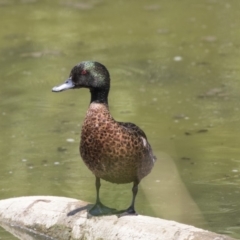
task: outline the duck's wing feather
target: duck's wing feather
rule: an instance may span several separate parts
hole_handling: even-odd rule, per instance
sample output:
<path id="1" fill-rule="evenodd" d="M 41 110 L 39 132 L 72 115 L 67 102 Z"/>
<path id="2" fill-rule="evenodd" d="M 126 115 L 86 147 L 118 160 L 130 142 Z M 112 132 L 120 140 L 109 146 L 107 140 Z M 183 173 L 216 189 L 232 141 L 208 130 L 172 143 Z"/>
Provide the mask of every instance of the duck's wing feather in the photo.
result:
<path id="1" fill-rule="evenodd" d="M 147 143 L 147 146 L 146 146 L 153 161 L 154 163 L 157 159 L 156 156 L 154 156 L 152 149 L 150 145 L 147 140 L 147 137 L 143 130 L 141 129 L 136 125 L 132 123 L 128 122 L 118 122 L 119 124 L 120 125 L 126 128 L 130 131 L 138 135 L 139 135 L 145 139 Z"/>
<path id="2" fill-rule="evenodd" d="M 136 125 L 132 123 L 128 122 L 118 122 L 119 124 L 120 125 L 126 128 L 130 131 L 135 133 L 143 137 L 147 140 L 147 136 L 146 135 L 143 131 L 144 130 L 142 130 Z"/>

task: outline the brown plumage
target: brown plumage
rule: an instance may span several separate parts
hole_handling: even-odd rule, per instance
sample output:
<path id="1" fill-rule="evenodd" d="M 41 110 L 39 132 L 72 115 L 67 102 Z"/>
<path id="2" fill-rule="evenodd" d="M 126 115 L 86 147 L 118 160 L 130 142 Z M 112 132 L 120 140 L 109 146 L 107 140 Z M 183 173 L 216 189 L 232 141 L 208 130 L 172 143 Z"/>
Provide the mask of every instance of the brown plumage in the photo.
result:
<path id="1" fill-rule="evenodd" d="M 80 153 L 83 160 L 89 169 L 93 172 L 96 177 L 96 181 L 97 199 L 96 203 L 89 212 L 93 215 L 99 215 L 110 214 L 120 212 L 113 209 L 108 208 L 101 203 L 99 197 L 100 179 L 119 184 L 133 182 L 133 199 L 129 208 L 123 212 L 131 214 L 135 214 L 134 203 L 138 188 L 138 185 L 142 178 L 149 174 L 156 159 L 153 154 L 151 147 L 144 132 L 139 127 L 132 123 L 118 122 L 114 120 L 109 111 L 108 106 L 108 94 L 110 87 L 110 78 L 107 70 L 102 64 L 95 62 L 88 61 L 77 64 L 72 70 L 69 79 L 62 85 L 53 88 L 53 92 L 57 92 L 72 88 L 89 88 L 91 93 L 91 102 L 86 115 L 82 128 L 80 148 Z"/>

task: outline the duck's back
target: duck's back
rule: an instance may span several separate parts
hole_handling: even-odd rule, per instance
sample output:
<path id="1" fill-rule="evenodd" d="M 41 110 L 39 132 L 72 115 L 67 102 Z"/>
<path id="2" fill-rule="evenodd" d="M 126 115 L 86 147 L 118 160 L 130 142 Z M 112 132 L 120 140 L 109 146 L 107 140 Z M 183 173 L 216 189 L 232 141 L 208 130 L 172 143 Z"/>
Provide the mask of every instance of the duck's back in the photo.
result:
<path id="1" fill-rule="evenodd" d="M 110 114 L 107 105 L 98 103 L 91 103 L 89 108 L 82 128 L 80 150 L 81 156 L 88 168 L 98 177 L 111 182 L 118 183 L 127 183 L 140 180 L 150 172 L 153 166 L 155 159 L 153 155 L 151 147 L 148 142 L 146 136 L 142 130 L 134 124 L 128 123 L 116 122 Z"/>

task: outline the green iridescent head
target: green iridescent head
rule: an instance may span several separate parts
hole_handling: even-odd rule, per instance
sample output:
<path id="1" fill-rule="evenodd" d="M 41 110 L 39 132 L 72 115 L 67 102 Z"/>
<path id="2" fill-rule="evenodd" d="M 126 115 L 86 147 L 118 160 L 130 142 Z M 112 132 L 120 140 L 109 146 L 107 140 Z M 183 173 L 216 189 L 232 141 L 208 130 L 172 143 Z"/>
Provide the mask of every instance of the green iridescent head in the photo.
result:
<path id="1" fill-rule="evenodd" d="M 73 68 L 70 73 L 69 78 L 62 84 L 53 88 L 52 89 L 53 92 L 59 92 L 70 89 L 83 88 L 89 88 L 91 93 L 91 102 L 105 103 L 107 104 L 108 93 L 110 88 L 110 78 L 109 73 L 105 66 L 98 62 L 90 61 L 83 61 L 85 62 L 81 62 L 75 66 Z"/>
<path id="2" fill-rule="evenodd" d="M 94 88 L 101 89 L 109 89 L 110 87 L 110 78 L 109 73 L 105 66 L 98 62 L 90 61 L 83 61 L 85 62 L 81 62 L 75 66 L 73 68 L 70 73 L 69 78 L 62 85 L 54 87 L 52 90 L 54 92 L 58 92 L 63 91 L 69 89 L 81 88 L 85 88 L 94 89 Z"/>

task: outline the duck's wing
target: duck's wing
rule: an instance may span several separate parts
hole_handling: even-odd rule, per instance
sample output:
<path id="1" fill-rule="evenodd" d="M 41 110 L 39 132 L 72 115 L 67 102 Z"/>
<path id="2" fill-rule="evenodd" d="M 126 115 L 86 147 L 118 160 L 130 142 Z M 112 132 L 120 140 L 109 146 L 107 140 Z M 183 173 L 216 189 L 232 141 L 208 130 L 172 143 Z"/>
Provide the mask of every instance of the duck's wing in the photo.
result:
<path id="1" fill-rule="evenodd" d="M 141 129 L 136 125 L 132 123 L 128 122 L 118 122 L 120 126 L 122 126 L 126 128 L 128 129 L 126 130 L 128 130 L 136 135 L 138 135 L 144 138 L 147 144 L 146 143 L 146 147 L 148 150 L 149 154 L 153 161 L 154 163 L 157 159 L 156 156 L 154 156 L 152 149 L 147 139 L 147 137 L 143 130 Z"/>
<path id="2" fill-rule="evenodd" d="M 142 130 L 136 125 L 132 123 L 128 122 L 118 122 L 119 124 L 120 125 L 126 128 L 130 131 L 145 138 L 147 141 L 147 137 L 143 130 Z"/>

